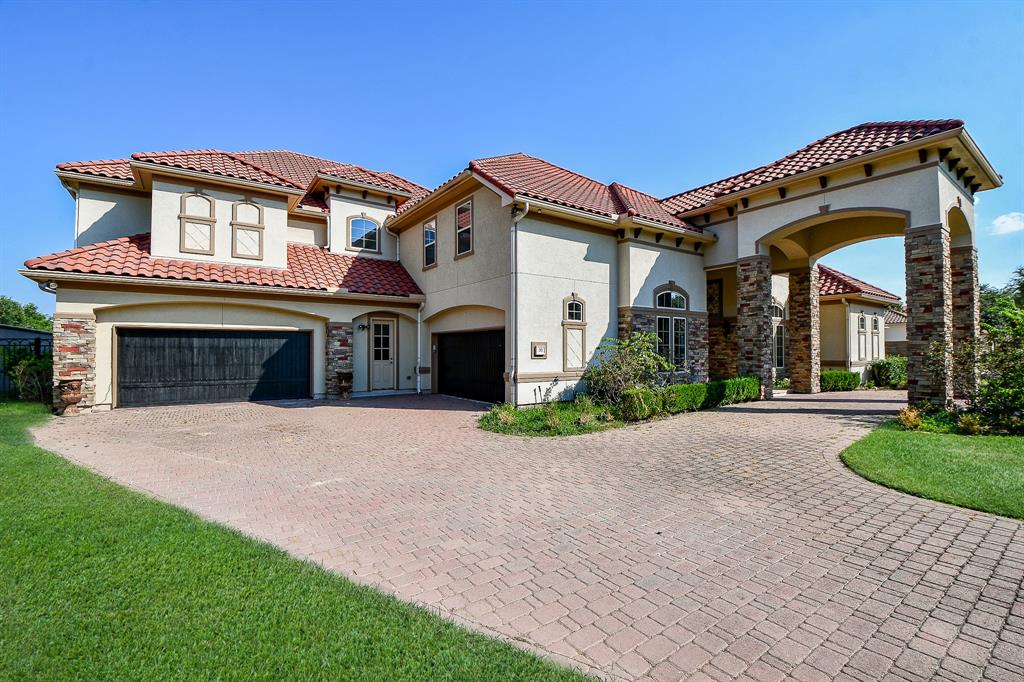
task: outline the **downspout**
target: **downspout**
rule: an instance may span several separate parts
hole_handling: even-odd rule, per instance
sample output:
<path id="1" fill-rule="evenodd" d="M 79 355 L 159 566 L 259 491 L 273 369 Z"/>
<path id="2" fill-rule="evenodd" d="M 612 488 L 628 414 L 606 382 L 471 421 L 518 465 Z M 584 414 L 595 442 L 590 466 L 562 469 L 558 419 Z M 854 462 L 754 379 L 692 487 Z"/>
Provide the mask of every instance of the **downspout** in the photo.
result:
<path id="1" fill-rule="evenodd" d="M 509 379 L 513 404 L 517 403 L 518 339 L 517 290 L 518 285 L 517 268 L 517 224 L 530 212 L 530 201 L 525 201 L 521 212 L 513 204 L 510 234 L 510 307 L 509 313 L 511 329 L 511 343 Z"/>
<path id="2" fill-rule="evenodd" d="M 421 371 L 422 363 L 422 311 L 426 301 L 421 301 L 417 309 L 417 348 L 416 371 L 416 391 L 417 395 L 422 395 L 421 380 L 422 375 Z"/>

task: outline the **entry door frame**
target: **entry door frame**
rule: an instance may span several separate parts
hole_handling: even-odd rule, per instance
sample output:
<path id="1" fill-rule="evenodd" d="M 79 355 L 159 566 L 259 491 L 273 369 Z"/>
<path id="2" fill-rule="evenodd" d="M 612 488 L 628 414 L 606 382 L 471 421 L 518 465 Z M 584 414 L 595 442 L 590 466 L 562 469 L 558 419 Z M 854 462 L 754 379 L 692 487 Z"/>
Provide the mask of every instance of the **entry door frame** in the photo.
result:
<path id="1" fill-rule="evenodd" d="M 398 386 L 397 376 L 398 360 L 398 316 L 372 315 L 368 320 L 367 335 L 368 339 L 367 348 L 367 356 L 368 360 L 367 367 L 367 386 L 369 391 L 376 391 L 397 390 Z M 389 337 L 390 345 L 391 371 L 391 386 L 384 388 L 374 388 L 374 346 L 375 340 L 374 327 L 377 323 L 389 325 L 390 329 Z"/>

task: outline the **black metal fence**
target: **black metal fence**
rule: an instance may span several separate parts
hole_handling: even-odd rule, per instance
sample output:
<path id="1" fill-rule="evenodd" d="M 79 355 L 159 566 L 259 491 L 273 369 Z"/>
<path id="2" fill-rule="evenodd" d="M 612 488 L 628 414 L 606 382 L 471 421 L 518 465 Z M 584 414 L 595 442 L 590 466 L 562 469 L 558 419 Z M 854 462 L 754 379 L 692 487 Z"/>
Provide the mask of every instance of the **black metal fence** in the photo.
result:
<path id="1" fill-rule="evenodd" d="M 23 360 L 33 358 L 41 358 L 45 356 L 52 356 L 52 339 L 46 338 L 0 338 L 0 398 L 17 398 L 17 387 L 7 370 L 14 367 Z"/>

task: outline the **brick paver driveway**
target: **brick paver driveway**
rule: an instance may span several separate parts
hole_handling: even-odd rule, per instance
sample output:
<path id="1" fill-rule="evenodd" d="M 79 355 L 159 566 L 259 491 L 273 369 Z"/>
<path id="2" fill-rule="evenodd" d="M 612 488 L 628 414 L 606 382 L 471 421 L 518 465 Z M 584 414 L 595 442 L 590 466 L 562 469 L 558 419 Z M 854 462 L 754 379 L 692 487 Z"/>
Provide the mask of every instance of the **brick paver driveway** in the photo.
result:
<path id="1" fill-rule="evenodd" d="M 1024 671 L 1024 527 L 1018 522 L 909 497 L 866 482 L 842 467 L 837 453 L 899 404 L 900 394 L 862 392 L 815 397 L 795 396 L 570 439 L 521 439 L 476 430 L 474 404 L 441 398 L 389 398 L 343 404 L 241 404 L 124 410 L 55 421 L 37 433 L 40 443 L 119 481 L 286 548 L 293 553 L 437 610 L 465 624 L 521 643 L 587 670 L 618 678 L 879 679 L 1020 679 Z"/>

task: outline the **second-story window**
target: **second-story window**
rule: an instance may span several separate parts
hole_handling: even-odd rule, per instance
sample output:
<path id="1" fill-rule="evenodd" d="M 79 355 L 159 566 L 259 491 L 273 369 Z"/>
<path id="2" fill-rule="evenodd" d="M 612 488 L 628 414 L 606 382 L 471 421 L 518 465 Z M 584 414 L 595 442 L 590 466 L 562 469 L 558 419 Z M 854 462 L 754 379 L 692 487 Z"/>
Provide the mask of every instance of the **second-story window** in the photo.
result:
<path id="1" fill-rule="evenodd" d="M 473 249 L 473 207 L 472 198 L 456 206 L 456 258 L 472 253 Z"/>
<path id="2" fill-rule="evenodd" d="M 423 267 L 426 268 L 436 265 L 436 218 L 429 221 L 423 225 Z"/>
<path id="3" fill-rule="evenodd" d="M 349 218 L 349 222 L 350 248 L 358 250 L 379 251 L 379 225 L 374 221 L 364 216 L 355 217 Z"/>
<path id="4" fill-rule="evenodd" d="M 196 191 L 181 196 L 179 219 L 180 227 L 180 237 L 179 250 L 183 253 L 214 255 L 215 223 L 215 200 Z"/>
<path id="5" fill-rule="evenodd" d="M 264 231 L 263 208 L 254 202 L 246 200 L 232 204 L 232 257 L 238 258 L 258 260 L 263 258 L 263 237 Z"/>

